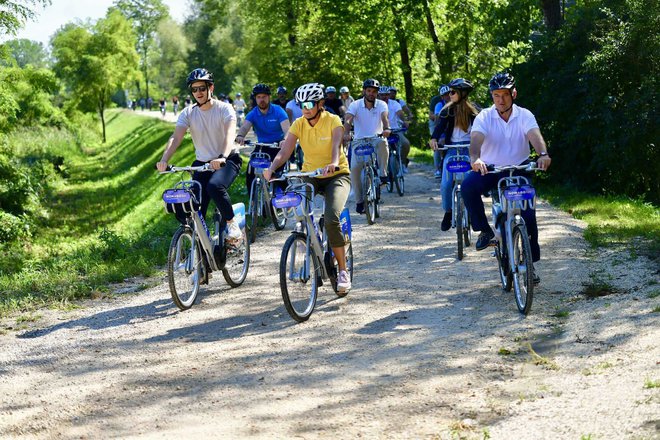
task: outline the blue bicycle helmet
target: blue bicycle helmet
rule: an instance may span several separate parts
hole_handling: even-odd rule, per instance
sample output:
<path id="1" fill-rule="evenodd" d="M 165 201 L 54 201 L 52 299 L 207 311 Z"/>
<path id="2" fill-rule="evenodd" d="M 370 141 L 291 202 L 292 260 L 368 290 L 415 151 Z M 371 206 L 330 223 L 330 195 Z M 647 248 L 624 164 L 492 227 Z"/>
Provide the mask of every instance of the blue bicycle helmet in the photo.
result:
<path id="1" fill-rule="evenodd" d="M 458 78 L 451 80 L 448 86 L 451 90 L 452 89 L 460 91 L 464 91 L 468 93 L 472 91 L 474 88 L 473 84 L 467 80 L 463 78 Z"/>
<path id="2" fill-rule="evenodd" d="M 438 90 L 439 90 L 439 94 L 442 95 L 448 94 L 450 90 L 448 86 L 444 84 L 440 86 Z"/>
<path id="3" fill-rule="evenodd" d="M 191 84 L 197 81 L 203 81 L 209 84 L 213 84 L 214 80 L 213 79 L 213 74 L 209 72 L 203 68 L 197 68 L 190 72 L 187 78 L 187 85 L 189 88 Z"/>
<path id="4" fill-rule="evenodd" d="M 333 86 L 328 86 L 327 88 L 326 86 L 325 92 L 328 93 L 336 93 L 336 88 Z"/>
<path id="5" fill-rule="evenodd" d="M 277 94 L 281 94 L 282 93 L 286 94 L 287 92 L 287 91 L 286 87 L 282 86 L 279 86 L 277 90 Z"/>

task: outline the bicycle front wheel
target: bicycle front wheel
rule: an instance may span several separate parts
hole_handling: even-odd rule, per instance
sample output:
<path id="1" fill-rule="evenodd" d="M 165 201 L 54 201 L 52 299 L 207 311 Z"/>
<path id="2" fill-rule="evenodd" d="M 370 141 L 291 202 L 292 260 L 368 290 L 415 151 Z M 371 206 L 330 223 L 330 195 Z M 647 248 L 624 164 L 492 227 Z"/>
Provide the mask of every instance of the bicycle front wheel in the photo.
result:
<path id="1" fill-rule="evenodd" d="M 520 224 L 515 226 L 513 232 L 513 242 L 510 248 L 510 252 L 513 252 L 515 265 L 513 269 L 513 284 L 516 304 L 520 312 L 527 315 L 531 309 L 533 297 L 533 291 L 534 287 L 533 280 L 533 266 L 531 252 L 531 248 L 525 225 Z"/>
<path id="2" fill-rule="evenodd" d="M 182 226 L 175 232 L 170 245 L 168 255 L 168 279 L 171 295 L 174 302 L 181 310 L 189 309 L 194 303 L 199 292 L 202 267 L 199 244 L 196 240 L 191 229 L 187 227 Z"/>
<path id="3" fill-rule="evenodd" d="M 456 216 L 455 220 L 456 220 L 457 247 L 457 256 L 458 260 L 462 260 L 464 256 L 464 244 L 463 237 L 464 233 L 463 226 L 463 214 L 464 216 L 463 207 L 463 202 L 460 193 L 456 193 L 455 205 L 453 209 Z"/>
<path id="4" fill-rule="evenodd" d="M 376 215 L 376 199 L 375 195 L 373 182 L 374 176 L 371 170 L 364 168 L 362 178 L 363 200 L 364 206 L 367 219 L 367 223 L 370 225 L 374 224 Z"/>
<path id="5" fill-rule="evenodd" d="M 395 168 L 394 163 L 396 159 L 394 155 L 395 154 L 391 154 L 389 158 L 388 167 L 387 184 L 387 188 L 388 192 L 392 193 L 394 189 L 394 182 L 396 178 L 396 172 Z"/>
<path id="6" fill-rule="evenodd" d="M 285 228 L 287 222 L 286 211 L 284 208 L 274 208 L 271 203 L 270 210 L 271 219 L 275 229 L 279 231 Z"/>
<path id="7" fill-rule="evenodd" d="M 249 203 L 249 212 L 246 218 L 247 224 L 248 236 L 250 243 L 254 243 L 256 239 L 256 232 L 258 223 L 259 213 L 259 190 L 256 185 L 253 184 L 252 196 Z"/>
<path id="8" fill-rule="evenodd" d="M 306 235 L 302 233 L 293 233 L 286 241 L 283 248 L 280 261 L 280 284 L 283 301 L 286 309 L 290 316 L 297 322 L 303 322 L 309 319 L 314 309 L 317 297 L 320 268 L 313 248 L 308 248 Z"/>
<path id="9" fill-rule="evenodd" d="M 393 170 L 393 175 L 396 188 L 399 196 L 404 196 L 404 178 L 400 156 L 396 156 L 394 161 Z"/>
<path id="10" fill-rule="evenodd" d="M 242 241 L 237 245 L 226 243 L 226 261 L 222 270 L 223 276 L 228 284 L 232 287 L 238 287 L 245 281 L 248 272 L 250 260 L 250 243 L 247 236 L 246 228 L 242 228 Z"/>

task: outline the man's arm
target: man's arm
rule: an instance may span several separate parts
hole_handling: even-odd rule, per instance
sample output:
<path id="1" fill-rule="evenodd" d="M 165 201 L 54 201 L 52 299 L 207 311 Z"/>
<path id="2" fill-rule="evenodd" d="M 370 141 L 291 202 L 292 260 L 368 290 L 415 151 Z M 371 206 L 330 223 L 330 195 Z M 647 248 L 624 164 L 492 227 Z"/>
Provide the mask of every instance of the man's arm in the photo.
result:
<path id="1" fill-rule="evenodd" d="M 551 159 L 547 151 L 547 146 L 543 138 L 539 128 L 532 128 L 526 135 L 528 140 L 532 145 L 539 157 L 537 160 L 537 166 L 542 170 L 547 170 L 551 163 Z"/>
<path id="2" fill-rule="evenodd" d="M 172 156 L 180 145 L 187 130 L 187 126 L 176 126 L 174 132 L 167 142 L 166 148 L 162 156 L 160 161 L 156 165 L 157 169 L 162 172 L 166 170 L 168 163 L 168 161 Z"/>
<path id="3" fill-rule="evenodd" d="M 404 126 L 405 127 L 407 128 L 409 123 L 405 116 L 406 116 L 403 111 L 404 110 L 400 110 L 396 112 L 398 118 L 403 122 Z"/>
<path id="4" fill-rule="evenodd" d="M 243 123 L 238 132 L 236 136 L 236 142 L 242 145 L 244 144 L 244 139 L 246 135 L 252 127 L 252 123 L 246 119 Z"/>
<path id="5" fill-rule="evenodd" d="M 284 119 L 286 120 L 281 121 L 280 125 L 283 132 L 286 137 L 290 127 L 290 122 L 288 119 Z"/>
<path id="6" fill-rule="evenodd" d="M 295 135 L 291 133 L 287 133 L 287 135 L 281 146 L 280 150 L 273 160 L 270 166 L 263 172 L 264 177 L 268 182 L 272 177 L 273 172 L 279 168 L 283 164 L 287 161 L 293 152 L 295 146 L 298 139 Z"/>
<path id="7" fill-rule="evenodd" d="M 389 111 L 383 111 L 381 114 L 381 119 L 383 126 L 383 137 L 388 137 L 391 133 L 388 116 Z M 386 135 L 385 132 L 389 132 Z"/>
<path id="8" fill-rule="evenodd" d="M 413 118 L 413 114 L 410 108 L 406 103 L 403 107 L 403 109 L 407 115 L 409 120 L 412 120 Z M 403 121 L 403 118 L 402 119 Z"/>
<path id="9" fill-rule="evenodd" d="M 483 175 L 487 174 L 487 170 L 486 165 L 480 158 L 481 148 L 483 143 L 485 139 L 485 136 L 482 132 L 472 131 L 471 134 L 469 152 L 473 171 L 479 172 Z"/>
<path id="10" fill-rule="evenodd" d="M 350 132 L 352 128 L 352 124 L 354 116 L 354 115 L 350 113 L 346 113 L 345 117 L 344 118 L 344 134 L 343 136 L 345 141 L 349 141 L 350 139 Z"/>

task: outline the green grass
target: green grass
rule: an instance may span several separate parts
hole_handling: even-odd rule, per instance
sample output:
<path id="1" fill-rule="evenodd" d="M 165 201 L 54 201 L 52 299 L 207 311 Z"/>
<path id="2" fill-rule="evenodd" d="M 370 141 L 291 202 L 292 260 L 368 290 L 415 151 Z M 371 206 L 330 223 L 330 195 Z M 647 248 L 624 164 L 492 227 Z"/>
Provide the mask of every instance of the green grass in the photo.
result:
<path id="1" fill-rule="evenodd" d="M 424 148 L 424 149 L 412 146 L 408 157 L 412 160 L 416 162 L 433 165 L 433 151 L 429 148 Z"/>
<path id="2" fill-rule="evenodd" d="M 653 380 L 646 378 L 644 384 L 644 388 L 649 389 L 660 388 L 660 380 Z"/>
<path id="3" fill-rule="evenodd" d="M 630 246 L 633 256 L 640 253 L 651 256 L 657 256 L 660 252 L 660 209 L 652 204 L 619 196 L 603 196 L 583 193 L 567 187 L 544 183 L 539 185 L 539 194 L 555 205 L 587 223 L 587 228 L 585 232 L 585 239 L 594 246 L 605 246 L 613 244 L 625 244 Z"/>
<path id="4" fill-rule="evenodd" d="M 49 216 L 30 243 L 14 250 L 22 265 L 13 271 L 0 276 L 0 317 L 21 310 L 29 311 L 44 306 L 66 306 L 73 299 L 89 297 L 92 293 L 105 290 L 108 283 L 123 281 L 126 277 L 154 275 L 166 260 L 166 252 L 172 233 L 177 225 L 176 220 L 164 211 L 161 197 L 162 191 L 181 178 L 175 175 L 159 176 L 153 166 L 161 156 L 165 144 L 173 130 L 173 126 L 157 119 L 135 115 L 129 112 L 109 111 L 108 116 L 108 139 L 106 144 L 88 141 L 62 152 L 69 177 L 57 183 L 53 194 L 44 207 Z M 189 165 L 194 158 L 191 140 L 187 137 L 170 162 Z M 244 175 L 240 175 L 232 189 L 232 202 L 245 201 Z"/>

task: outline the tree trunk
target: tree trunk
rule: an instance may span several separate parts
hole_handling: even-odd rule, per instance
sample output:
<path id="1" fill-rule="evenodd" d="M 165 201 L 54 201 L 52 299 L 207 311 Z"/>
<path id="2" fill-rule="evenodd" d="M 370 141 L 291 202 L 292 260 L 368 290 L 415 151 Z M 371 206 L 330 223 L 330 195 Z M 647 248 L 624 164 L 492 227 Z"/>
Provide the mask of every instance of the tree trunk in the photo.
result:
<path id="1" fill-rule="evenodd" d="M 562 23 L 562 12 L 561 7 L 560 0 L 540 0 L 543 13 L 544 17 L 544 21 L 547 27 L 552 30 L 556 30 L 560 28 Z"/>
<path id="2" fill-rule="evenodd" d="M 426 19 L 428 31 L 433 43 L 433 49 L 439 66 L 442 65 L 442 53 L 439 40 L 432 17 L 428 0 L 423 0 L 422 3 Z"/>
<path id="3" fill-rule="evenodd" d="M 104 104 L 104 100 L 101 98 L 98 103 L 98 109 L 102 124 L 103 142 L 104 144 L 106 141 L 106 126 L 104 116 L 104 110 L 105 106 Z"/>
<path id="4" fill-rule="evenodd" d="M 404 83 L 406 92 L 406 100 L 409 102 L 414 102 L 414 91 L 412 79 L 412 70 L 410 64 L 410 59 L 407 41 L 405 31 L 402 24 L 399 11 L 392 5 L 393 19 L 394 17 L 395 32 L 399 45 L 399 49 L 401 61 L 401 67 L 404 79 Z"/>

